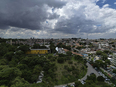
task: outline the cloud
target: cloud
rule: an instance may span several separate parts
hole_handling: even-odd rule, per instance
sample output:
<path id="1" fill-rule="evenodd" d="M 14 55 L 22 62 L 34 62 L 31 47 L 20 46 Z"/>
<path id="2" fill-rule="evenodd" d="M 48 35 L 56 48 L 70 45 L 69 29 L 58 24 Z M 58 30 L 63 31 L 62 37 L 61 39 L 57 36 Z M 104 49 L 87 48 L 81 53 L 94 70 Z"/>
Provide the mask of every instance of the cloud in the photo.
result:
<path id="1" fill-rule="evenodd" d="M 109 4 L 105 4 L 104 6 L 103 4 L 103 8 L 108 8 L 109 6 Z"/>
<path id="2" fill-rule="evenodd" d="M 116 2 L 113 3 L 116 4 Z"/>
<path id="3" fill-rule="evenodd" d="M 69 1 L 66 5 L 67 6 L 63 6 L 63 8 L 59 9 L 56 10 L 57 14 L 61 15 L 60 16 L 56 24 L 55 23 L 55 28 L 56 32 L 58 31 L 69 34 L 73 34 L 86 33 L 104 33 L 111 30 L 112 29 L 116 28 L 116 20 L 115 22 L 116 18 L 116 10 L 114 9 L 109 8 L 109 6 L 110 5 L 106 4 L 101 8 L 95 4 L 95 1 L 92 2 L 91 0 L 83 1 L 85 0 L 77 0 L 79 1 L 74 0 L 73 1 Z M 96 26 L 99 25 L 101 26 Z"/>
<path id="4" fill-rule="evenodd" d="M 65 2 L 58 0 L 1 0 L 0 3 L 0 9 L 1 7 L 0 14 L 0 29 L 9 29 L 9 27 L 13 27 L 24 28 L 35 30 L 37 29 L 40 30 L 41 28 L 41 22 L 43 22 L 47 19 L 53 19 L 58 17 L 58 15 L 49 12 L 49 10 L 52 10 L 52 8 L 61 8 L 64 4 L 65 6 Z"/>
<path id="5" fill-rule="evenodd" d="M 110 35 L 112 34 L 107 34 L 109 33 L 113 33 L 110 31 L 116 32 L 116 9 L 114 9 L 110 8 L 109 4 L 105 4 L 103 7 L 99 7 L 99 6 L 95 4 L 100 0 L 1 0 L 0 3 L 0 36 L 7 37 L 41 37 L 39 38 L 48 37 L 54 37 L 58 38 L 63 37 L 86 37 L 86 33 L 87 33 L 91 36 L 90 37 L 94 36 L 94 38 L 97 37 L 103 36 L 101 35 L 107 36 L 104 34 Z"/>

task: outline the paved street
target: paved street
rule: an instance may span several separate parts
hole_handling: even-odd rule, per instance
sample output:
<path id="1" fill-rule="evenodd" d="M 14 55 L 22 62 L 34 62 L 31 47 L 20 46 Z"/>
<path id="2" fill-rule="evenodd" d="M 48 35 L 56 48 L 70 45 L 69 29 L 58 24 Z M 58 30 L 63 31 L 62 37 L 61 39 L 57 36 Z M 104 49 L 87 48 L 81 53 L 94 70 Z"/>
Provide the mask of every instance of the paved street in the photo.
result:
<path id="1" fill-rule="evenodd" d="M 86 75 L 79 81 L 86 80 L 87 79 L 87 75 L 91 75 L 89 74 L 94 73 L 98 78 L 99 75 L 97 71 L 87 62 L 88 69 Z"/>
<path id="2" fill-rule="evenodd" d="M 97 71 L 87 62 L 87 64 L 85 64 L 89 67 L 88 68 L 86 75 L 81 79 L 80 80 L 80 81 L 85 80 L 86 80 L 88 74 L 89 76 L 92 72 L 93 73 L 98 77 L 99 75 Z M 62 87 L 68 85 L 66 84 L 62 85 L 54 86 L 56 87 Z M 67 83 L 70 84 L 74 84 L 74 82 L 72 83 Z"/>

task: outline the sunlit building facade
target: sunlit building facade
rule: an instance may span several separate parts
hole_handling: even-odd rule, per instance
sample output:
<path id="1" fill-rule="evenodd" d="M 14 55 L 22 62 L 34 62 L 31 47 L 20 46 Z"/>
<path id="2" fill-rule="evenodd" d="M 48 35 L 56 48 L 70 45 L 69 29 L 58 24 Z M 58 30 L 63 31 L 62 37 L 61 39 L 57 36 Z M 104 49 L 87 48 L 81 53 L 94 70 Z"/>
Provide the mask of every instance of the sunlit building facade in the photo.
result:
<path id="1" fill-rule="evenodd" d="M 112 62 L 116 67 L 116 53 L 113 53 L 113 57 Z"/>
<path id="2" fill-rule="evenodd" d="M 27 54 L 45 54 L 50 53 L 50 49 L 30 49 L 30 50 L 25 53 Z"/>

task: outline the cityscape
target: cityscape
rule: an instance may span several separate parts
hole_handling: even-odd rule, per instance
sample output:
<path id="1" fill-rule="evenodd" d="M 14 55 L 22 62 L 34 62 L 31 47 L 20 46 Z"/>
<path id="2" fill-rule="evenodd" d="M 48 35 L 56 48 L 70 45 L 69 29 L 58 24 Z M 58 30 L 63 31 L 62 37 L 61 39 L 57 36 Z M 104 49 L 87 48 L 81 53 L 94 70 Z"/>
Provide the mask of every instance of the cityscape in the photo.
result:
<path id="1" fill-rule="evenodd" d="M 116 87 L 116 0 L 0 0 L 0 60 L 0 87 Z"/>
<path id="2" fill-rule="evenodd" d="M 9 38 L 9 39 L 0 38 L 0 48 L 2 49 L 0 52 L 0 62 L 1 68 L 0 75 L 1 79 L 0 84 L 4 87 L 10 86 L 17 87 L 17 85 L 20 87 L 22 86 L 29 87 L 78 87 L 82 86 L 83 87 L 88 87 L 92 86 L 99 87 L 115 87 L 116 83 L 116 39 L 102 39 L 104 38 L 96 39 L 92 39 L 74 38 L 70 38 L 52 39 L 54 38 L 48 39 L 38 39 L 34 38 L 26 39 L 13 39 Z"/>

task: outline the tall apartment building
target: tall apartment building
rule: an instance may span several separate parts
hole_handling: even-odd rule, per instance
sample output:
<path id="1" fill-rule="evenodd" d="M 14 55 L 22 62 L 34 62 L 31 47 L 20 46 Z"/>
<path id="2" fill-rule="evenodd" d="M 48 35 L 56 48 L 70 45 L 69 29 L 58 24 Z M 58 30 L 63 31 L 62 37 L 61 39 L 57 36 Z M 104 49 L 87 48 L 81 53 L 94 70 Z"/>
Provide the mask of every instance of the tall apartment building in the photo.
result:
<path id="1" fill-rule="evenodd" d="M 116 53 L 113 53 L 113 57 L 112 62 L 116 67 Z"/>

